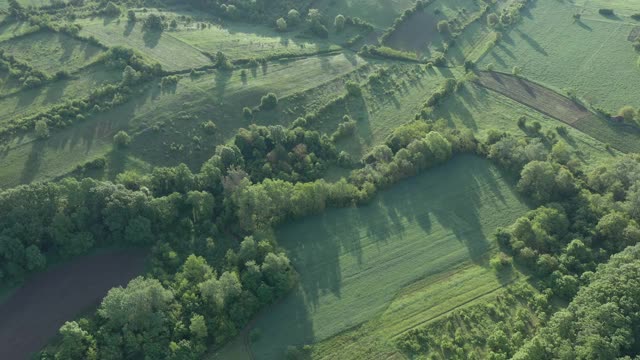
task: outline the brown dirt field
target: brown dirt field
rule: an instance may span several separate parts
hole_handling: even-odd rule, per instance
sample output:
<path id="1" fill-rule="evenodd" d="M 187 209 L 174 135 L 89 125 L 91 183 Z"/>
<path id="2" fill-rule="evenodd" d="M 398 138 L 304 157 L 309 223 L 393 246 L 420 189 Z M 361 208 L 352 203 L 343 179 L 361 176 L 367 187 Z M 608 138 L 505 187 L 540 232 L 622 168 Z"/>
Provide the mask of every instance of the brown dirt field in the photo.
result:
<path id="1" fill-rule="evenodd" d="M 83 257 L 64 264 L 54 266 L 50 269 L 31 278 L 0 305 L 0 360 L 17 360 L 28 359 L 33 353 L 42 349 L 57 333 L 61 325 L 89 308 L 97 305 L 111 288 L 125 284 L 135 276 L 143 273 L 147 252 L 139 249 L 110 251 Z"/>
<path id="2" fill-rule="evenodd" d="M 524 79 L 510 75 L 494 72 L 480 72 L 476 81 L 480 85 L 510 98 L 527 106 L 531 107 L 548 116 L 555 118 L 568 124 L 572 125 L 581 120 L 591 117 L 596 117 L 588 109 L 570 99 L 544 87 Z"/>

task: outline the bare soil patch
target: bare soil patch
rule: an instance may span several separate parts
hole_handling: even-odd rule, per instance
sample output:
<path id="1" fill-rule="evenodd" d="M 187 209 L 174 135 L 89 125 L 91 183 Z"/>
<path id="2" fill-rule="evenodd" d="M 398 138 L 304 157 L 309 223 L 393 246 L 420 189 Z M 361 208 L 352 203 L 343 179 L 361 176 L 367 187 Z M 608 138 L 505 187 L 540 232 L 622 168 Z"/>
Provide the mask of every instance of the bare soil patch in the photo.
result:
<path id="1" fill-rule="evenodd" d="M 521 78 L 501 73 L 493 72 L 480 72 L 476 81 L 479 85 L 499 93 L 549 116 L 571 125 L 591 117 L 596 116 L 583 106 L 570 99 L 542 86 Z"/>
<path id="2" fill-rule="evenodd" d="M 96 306 L 111 288 L 124 285 L 132 278 L 144 272 L 144 265 L 147 252 L 139 249 L 110 251 L 84 257 L 54 267 L 29 279 L 25 284 L 0 305 L 0 360 L 15 360 L 28 359 L 30 355 L 42 349 L 52 337 L 56 335 L 61 325 L 70 320 L 89 307 Z"/>

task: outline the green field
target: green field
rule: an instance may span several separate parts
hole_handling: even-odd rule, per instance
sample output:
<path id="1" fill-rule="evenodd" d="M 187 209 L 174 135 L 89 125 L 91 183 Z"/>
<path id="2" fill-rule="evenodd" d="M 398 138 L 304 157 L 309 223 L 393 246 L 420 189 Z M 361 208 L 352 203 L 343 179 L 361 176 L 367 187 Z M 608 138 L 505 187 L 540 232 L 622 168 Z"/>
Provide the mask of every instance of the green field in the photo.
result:
<path id="1" fill-rule="evenodd" d="M 71 97 L 76 98 L 87 96 L 90 91 L 103 84 L 116 82 L 121 80 L 122 75 L 122 71 L 118 69 L 111 69 L 101 65 L 97 65 L 88 67 L 73 75 L 70 79 L 60 80 L 38 88 L 25 90 L 15 93 L 16 89 L 12 87 L 10 82 L 0 85 L 0 93 L 11 94 L 0 98 L 0 123 L 3 124 L 18 117 L 37 113 L 45 110 Z"/>
<path id="2" fill-rule="evenodd" d="M 481 59 L 479 67 L 483 68 L 490 64 L 494 65 L 495 70 L 511 73 L 513 66 L 522 68 L 522 76 L 542 84 L 562 93 L 571 90 L 587 102 L 613 112 L 625 105 L 640 107 L 640 101 L 636 95 L 637 85 L 640 81 L 640 72 L 637 65 L 638 55 L 627 38 L 632 29 L 639 24 L 634 21 L 626 19 L 607 18 L 599 15 L 596 10 L 585 9 L 580 21 L 574 22 L 573 15 L 580 10 L 564 1 L 535 1 L 522 18 L 522 22 L 504 36 L 495 48 Z"/>
<path id="3" fill-rule="evenodd" d="M 325 40 L 297 36 L 296 32 L 279 33 L 265 26 L 230 23 L 223 27 L 216 25 L 203 29 L 180 27 L 175 31 L 165 33 L 166 36 L 174 38 L 198 49 L 213 54 L 221 51 L 232 59 L 267 58 L 277 56 L 293 56 L 317 53 L 340 49 L 340 47 Z"/>
<path id="4" fill-rule="evenodd" d="M 280 359 L 288 345 L 310 344 L 330 337 L 374 318 L 385 312 L 398 322 L 391 325 L 391 332 L 399 332 L 469 300 L 468 293 L 481 288 L 489 290 L 500 286 L 493 275 L 483 269 L 487 256 L 494 247 L 489 237 L 496 227 L 508 224 L 528 210 L 521 202 L 508 182 L 488 161 L 472 156 L 460 156 L 447 164 L 405 181 L 382 193 L 369 205 L 358 208 L 332 210 L 323 215 L 302 220 L 282 227 L 277 236 L 280 245 L 286 249 L 300 274 L 300 285 L 294 293 L 259 317 L 254 327 L 262 336 L 251 345 L 257 359 Z M 457 269 L 467 269 L 470 265 L 473 275 L 454 287 L 438 282 Z M 405 290 L 416 294 L 411 300 L 396 297 L 417 280 L 434 287 L 423 290 Z M 449 293 L 423 307 L 425 298 L 430 299 L 436 287 Z M 395 298 L 394 307 L 388 307 Z"/>
<path id="5" fill-rule="evenodd" d="M 114 46 L 118 45 L 125 46 L 135 49 L 161 64 L 164 70 L 171 71 L 195 68 L 213 64 L 209 58 L 192 46 L 171 36 L 166 32 L 142 32 L 142 21 L 131 24 L 124 20 L 120 20 L 100 18 L 82 19 L 75 22 L 82 26 L 81 35 L 86 36 L 93 36 L 106 46 Z"/>
<path id="6" fill-rule="evenodd" d="M 75 39 L 63 34 L 45 31 L 35 33 L 6 41 L 0 43 L 0 49 L 19 60 L 27 63 L 33 68 L 52 75 L 61 70 L 73 72 L 96 60 L 103 53 L 102 49 L 94 45 Z"/>
<path id="7" fill-rule="evenodd" d="M 475 85 L 468 84 L 457 96 L 447 99 L 433 114 L 434 118 L 443 118 L 453 126 L 472 129 L 479 138 L 484 138 L 489 130 L 507 131 L 513 134 L 525 136 L 517 124 L 517 120 L 521 117 L 525 117 L 529 123 L 537 121 L 542 125 L 543 132 L 551 131 L 555 132 L 557 126 L 566 126 L 568 133 L 565 142 L 576 151 L 578 157 L 585 166 L 596 167 L 609 161 L 620 154 L 619 152 L 606 150 L 605 143 L 597 140 L 583 132 L 566 125 L 559 121 L 544 115 L 530 108 L 499 94 Z"/>
<path id="8" fill-rule="evenodd" d="M 357 56 L 333 55 L 286 62 L 275 62 L 258 69 L 244 81 L 238 72 L 210 72 L 194 78 L 183 75 L 175 89 L 163 90 L 155 83 L 142 88 L 133 100 L 106 112 L 90 116 L 86 120 L 71 127 L 52 132 L 50 138 L 44 141 L 34 141 L 33 136 L 19 137 L 14 139 L 0 157 L 0 166 L 5 170 L 0 173 L 0 186 L 13 186 L 30 181 L 51 179 L 69 172 L 77 165 L 109 153 L 112 147 L 112 137 L 117 131 L 125 129 L 136 136 L 128 151 L 137 159 L 154 165 L 169 166 L 184 162 L 196 169 L 211 156 L 216 145 L 226 142 L 239 128 L 248 126 L 251 122 L 242 117 L 242 107 L 259 105 L 261 96 L 271 91 L 283 98 L 333 80 L 356 70 L 367 63 Z M 211 119 L 217 124 L 217 133 L 211 138 L 204 137 L 202 150 L 194 150 L 190 147 L 194 134 L 203 137 L 201 124 Z M 26 101 L 21 92 L 18 97 L 0 100 L 0 104 L 10 101 L 18 102 L 14 105 L 0 106 L 0 109 L 12 110 L 6 116 L 30 109 L 37 109 L 36 102 L 32 101 L 31 106 L 20 106 L 20 101 Z M 44 92 L 35 98 L 46 105 L 48 96 L 60 96 L 59 92 L 54 93 Z M 170 151 L 171 143 L 188 145 L 181 151 Z M 120 154 L 112 154 L 111 159 L 115 162 L 122 162 L 128 159 Z M 124 164 L 113 164 L 113 171 L 118 172 L 124 168 Z M 88 91 L 84 87 L 78 86 L 78 91 Z M 82 80 L 91 80 L 88 76 Z"/>

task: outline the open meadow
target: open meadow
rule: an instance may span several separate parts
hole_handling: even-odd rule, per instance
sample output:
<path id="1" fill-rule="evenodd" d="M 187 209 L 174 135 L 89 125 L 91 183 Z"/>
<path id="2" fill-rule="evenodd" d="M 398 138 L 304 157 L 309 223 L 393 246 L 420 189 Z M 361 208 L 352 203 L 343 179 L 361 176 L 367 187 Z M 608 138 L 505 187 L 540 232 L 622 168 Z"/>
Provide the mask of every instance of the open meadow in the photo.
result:
<path id="1" fill-rule="evenodd" d="M 437 315 L 451 310 L 477 296 L 501 286 L 494 273 L 482 269 L 495 246 L 489 236 L 497 227 L 507 225 L 527 210 L 505 178 L 488 162 L 472 156 L 463 156 L 417 177 L 406 180 L 381 194 L 369 205 L 351 209 L 331 210 L 324 215 L 298 221 L 278 229 L 277 237 L 300 273 L 300 283 L 296 291 L 260 316 L 251 331 L 260 334 L 251 347 L 257 359 L 281 359 L 289 345 L 311 344 L 325 339 L 382 315 L 382 326 L 388 327 L 387 335 L 397 334 Z M 446 286 L 448 279 L 456 276 L 456 286 Z M 438 298 L 426 294 L 439 287 Z M 404 290 L 412 295 L 408 298 L 401 295 Z"/>
<path id="2" fill-rule="evenodd" d="M 523 14 L 522 23 L 504 34 L 496 47 L 481 59 L 478 66 L 483 70 L 491 64 L 496 71 L 511 73 L 514 66 L 520 68 L 522 76 L 564 94 L 571 92 L 588 103 L 614 113 L 624 105 L 640 106 L 640 102 L 634 94 L 640 79 L 637 62 L 639 56 L 628 39 L 631 32 L 640 24 L 627 17 L 606 17 L 601 15 L 592 7 L 581 9 L 566 1 L 533 1 Z M 573 18 L 575 13 L 583 13 L 578 21 Z"/>

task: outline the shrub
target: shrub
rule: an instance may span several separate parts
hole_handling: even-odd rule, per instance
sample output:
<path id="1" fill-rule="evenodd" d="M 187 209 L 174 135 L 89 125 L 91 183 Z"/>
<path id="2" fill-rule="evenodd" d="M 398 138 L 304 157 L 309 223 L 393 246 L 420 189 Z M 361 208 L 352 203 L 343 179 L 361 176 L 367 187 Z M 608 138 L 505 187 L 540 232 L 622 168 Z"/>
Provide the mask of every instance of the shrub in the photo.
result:
<path id="1" fill-rule="evenodd" d="M 300 15 L 298 11 L 294 9 L 291 9 L 288 13 L 287 15 L 287 19 L 290 25 L 291 24 L 293 26 L 298 25 L 300 22 Z"/>
<path id="2" fill-rule="evenodd" d="M 621 108 L 618 115 L 623 117 L 625 122 L 632 123 L 634 122 L 634 117 L 635 119 L 636 112 L 634 108 L 630 106 L 625 106 Z"/>
<path id="3" fill-rule="evenodd" d="M 340 14 L 336 16 L 334 22 L 334 26 L 335 26 L 337 31 L 341 31 L 344 29 L 345 25 L 345 17 L 342 15 Z"/>
<path id="4" fill-rule="evenodd" d="M 598 10 L 599 14 L 603 15 L 604 16 L 613 16 L 615 14 L 613 9 L 611 9 L 603 8 Z"/>
<path id="5" fill-rule="evenodd" d="M 213 121 L 210 120 L 202 124 L 203 130 L 208 134 L 214 134 L 217 128 L 217 127 Z"/>
<path id="6" fill-rule="evenodd" d="M 112 2 L 110 1 L 105 7 L 103 11 L 104 14 L 111 16 L 116 16 L 120 15 L 121 11 L 121 9 L 116 5 Z"/>
<path id="7" fill-rule="evenodd" d="M 47 138 L 49 135 L 49 129 L 47 124 L 45 120 L 40 120 L 35 122 L 35 133 L 37 138 L 42 139 Z"/>
<path id="8" fill-rule="evenodd" d="M 490 27 L 496 27 L 499 23 L 500 21 L 498 15 L 494 13 L 492 13 L 487 16 L 487 22 Z"/>
<path id="9" fill-rule="evenodd" d="M 512 69 L 512 74 L 515 76 L 520 76 L 520 75 L 522 71 L 520 67 L 516 66 L 515 65 Z"/>
<path id="10" fill-rule="evenodd" d="M 502 271 L 506 270 L 511 269 L 512 265 L 512 259 L 504 253 L 500 253 L 491 258 L 490 262 L 490 266 L 495 270 L 499 272 Z"/>
<path id="11" fill-rule="evenodd" d="M 116 146 L 120 148 L 123 148 L 129 145 L 131 141 L 131 138 L 127 132 L 123 131 L 119 131 L 114 137 L 113 139 Z"/>
<path id="12" fill-rule="evenodd" d="M 248 107 L 244 107 L 243 110 L 243 117 L 248 120 L 252 119 L 253 117 L 253 111 Z"/>
<path id="13" fill-rule="evenodd" d="M 285 19 L 281 17 L 282 18 L 277 19 L 276 24 L 276 26 L 277 30 L 283 32 L 287 30 L 287 23 Z"/>
<path id="14" fill-rule="evenodd" d="M 151 30 L 160 31 L 164 30 L 165 26 L 163 19 L 159 16 L 155 14 L 150 14 L 145 20 L 143 25 L 143 29 L 147 30 Z"/>
<path id="15" fill-rule="evenodd" d="M 360 96 L 362 92 L 361 88 L 359 84 L 353 81 L 347 81 L 346 85 L 346 89 L 349 96 L 353 96 L 355 97 Z"/>
<path id="16" fill-rule="evenodd" d="M 445 34 L 451 33 L 450 32 L 450 28 L 449 23 L 445 20 L 441 20 L 441 21 L 437 23 L 437 29 L 440 33 Z"/>
<path id="17" fill-rule="evenodd" d="M 269 93 L 261 98 L 260 109 L 263 110 L 270 110 L 274 109 L 277 105 L 278 104 L 278 100 L 277 96 L 273 93 Z"/>

